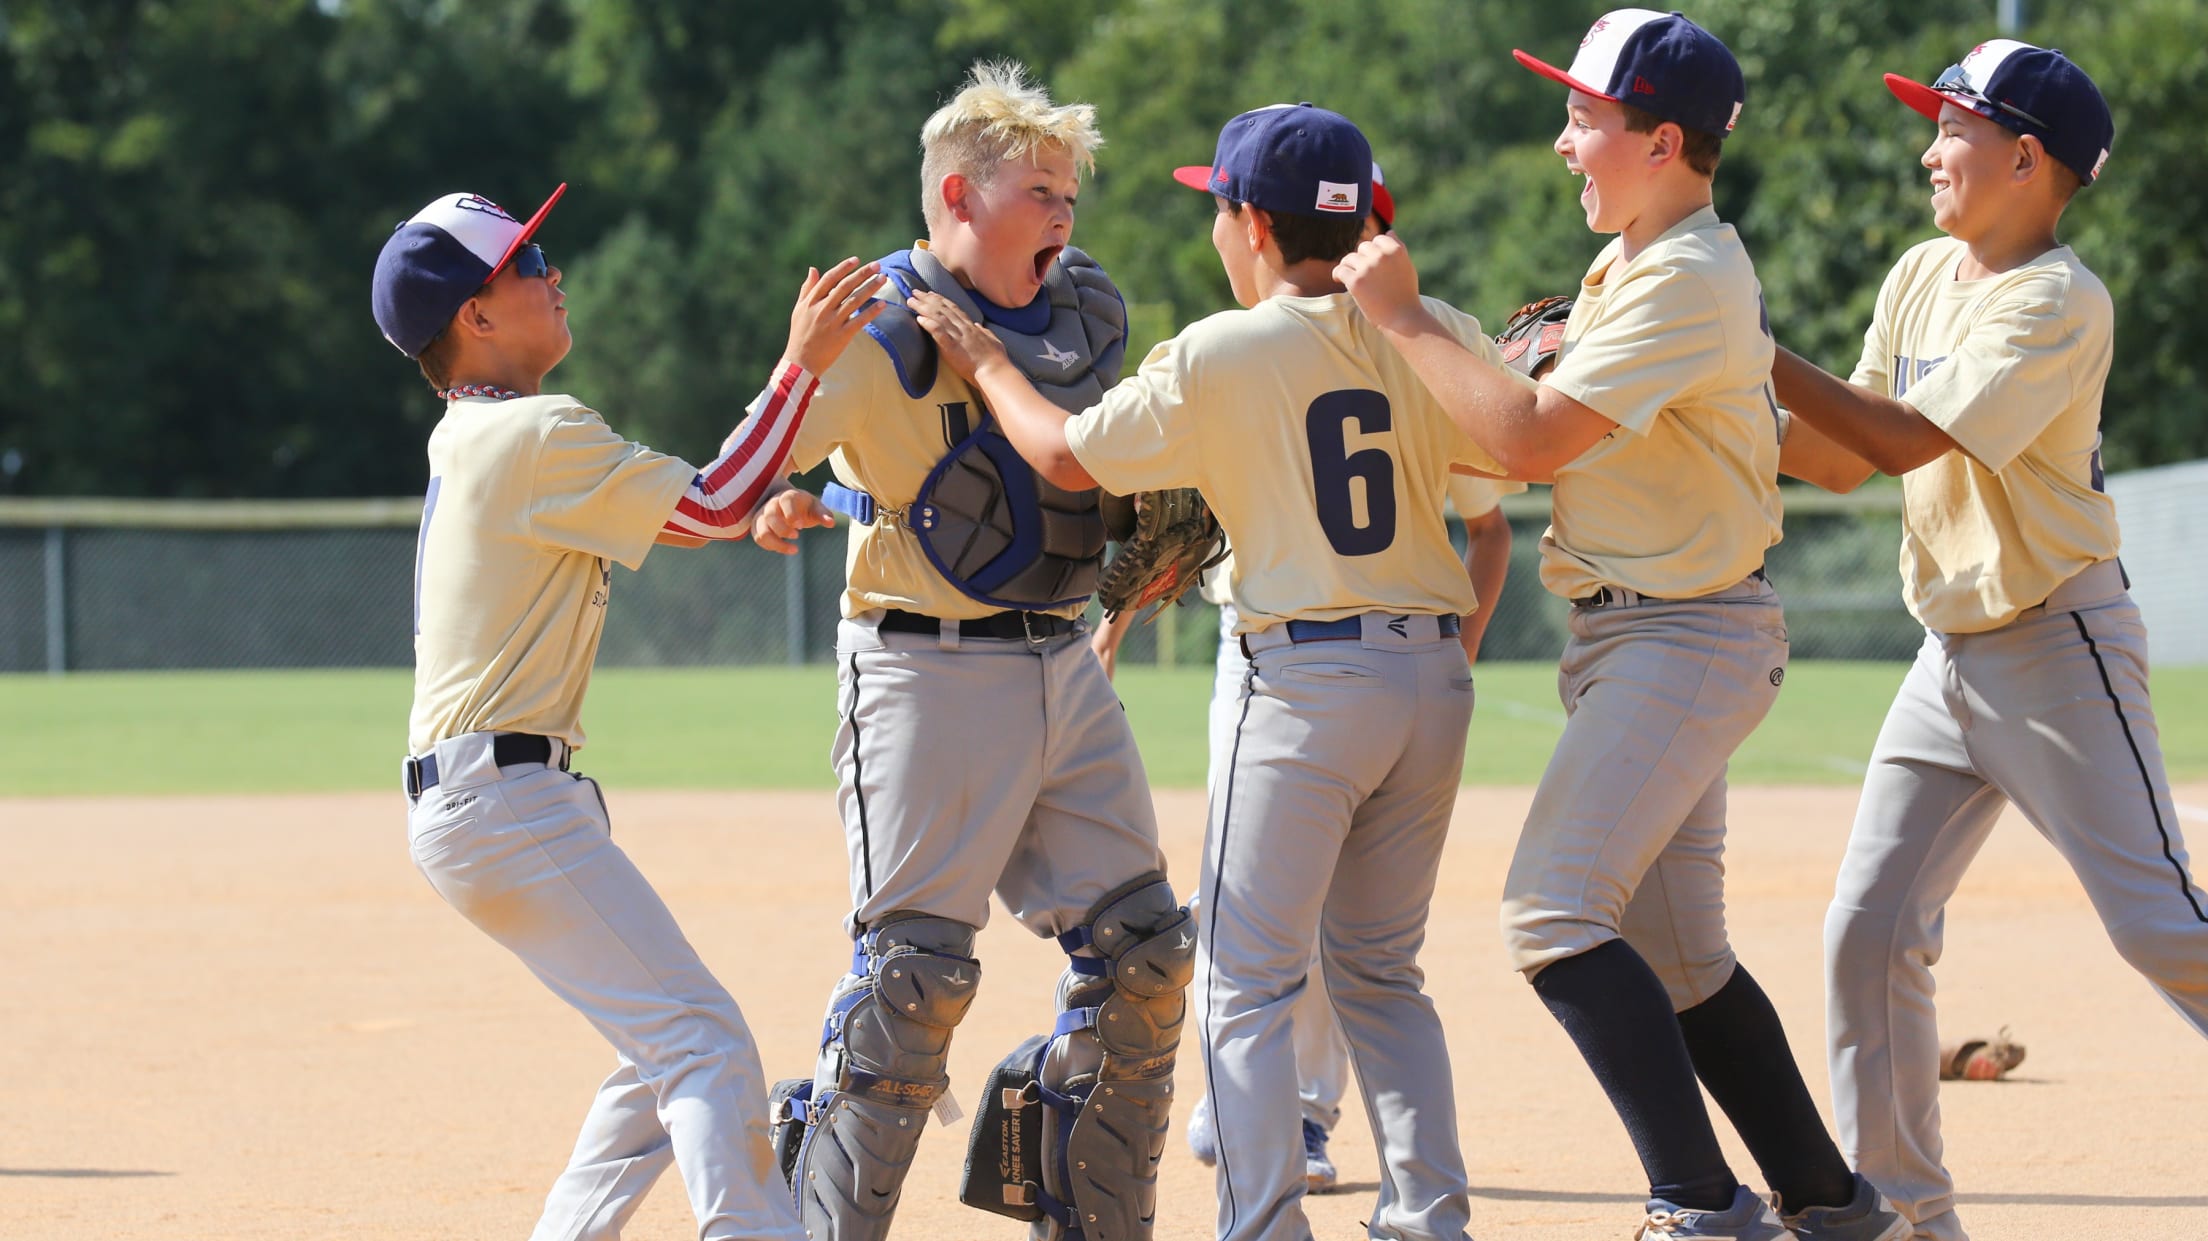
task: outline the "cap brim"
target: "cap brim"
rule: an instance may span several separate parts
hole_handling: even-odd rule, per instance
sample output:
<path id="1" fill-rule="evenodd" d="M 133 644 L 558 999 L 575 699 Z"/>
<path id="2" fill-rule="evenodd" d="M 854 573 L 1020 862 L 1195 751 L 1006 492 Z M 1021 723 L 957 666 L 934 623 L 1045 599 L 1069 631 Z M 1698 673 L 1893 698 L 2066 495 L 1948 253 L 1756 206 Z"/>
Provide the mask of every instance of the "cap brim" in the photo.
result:
<path id="1" fill-rule="evenodd" d="M 492 270 L 486 281 L 496 278 L 511 261 L 520 248 L 528 243 L 544 221 L 550 211 L 566 192 L 568 185 L 564 182 L 559 184 L 549 197 L 524 224 L 521 231 L 511 243 Z"/>
<path id="2" fill-rule="evenodd" d="M 1512 55 L 1519 64 L 1539 75 L 1563 84 L 1574 90 L 1602 99 L 1615 101 L 1616 97 L 1574 78 L 1567 72 L 1546 63 L 1521 50 L 1514 49 Z"/>
<path id="3" fill-rule="evenodd" d="M 1214 169 L 1210 166 L 1183 166 L 1175 169 L 1172 175 L 1175 181 L 1189 188 L 1210 193 Z"/>
<path id="4" fill-rule="evenodd" d="M 1884 75 L 1885 84 L 1896 98 L 1924 117 L 1937 122 L 1943 105 L 1951 103 L 1975 115 L 1992 118 L 1995 112 L 1981 102 L 1970 97 L 1942 92 L 1900 75 L 1889 73 Z"/>

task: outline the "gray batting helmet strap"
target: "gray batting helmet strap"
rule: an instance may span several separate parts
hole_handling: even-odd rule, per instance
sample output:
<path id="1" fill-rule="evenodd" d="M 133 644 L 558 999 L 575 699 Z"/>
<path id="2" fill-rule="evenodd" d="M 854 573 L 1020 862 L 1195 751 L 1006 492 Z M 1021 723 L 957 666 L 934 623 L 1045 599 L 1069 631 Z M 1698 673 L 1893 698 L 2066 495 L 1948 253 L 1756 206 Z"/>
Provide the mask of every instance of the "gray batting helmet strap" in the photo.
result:
<path id="1" fill-rule="evenodd" d="M 1069 968 L 1060 983 L 1060 1014 L 1050 1037 L 1016 1051 L 999 1073 L 1028 1058 L 1041 1111 L 1030 1109 L 1023 1123 L 1031 1132 L 1039 1120 L 1041 1187 L 1033 1202 L 991 1208 L 1036 1221 L 1040 1241 L 1139 1241 L 1150 1236 L 1155 1210 L 1157 1161 L 1162 1153 L 1170 1110 L 1173 1068 L 1185 1010 L 1184 992 L 1194 972 L 1195 923 L 1161 876 L 1147 875 L 1106 896 L 1079 928 L 1059 937 L 1069 953 Z M 987 1187 L 977 1187 L 965 1200 L 985 1196 Z M 989 1137 L 1001 1150 L 1006 1139 L 995 1133 Z"/>
<path id="2" fill-rule="evenodd" d="M 972 952 L 976 928 L 952 919 L 895 912 L 861 935 L 855 944 L 852 968 L 831 999 L 815 1079 L 783 1082 L 774 1087 L 772 1143 L 790 1180 L 801 1220 L 816 1241 L 876 1241 L 885 1236 L 931 1106 L 948 1090 L 947 1059 L 951 1033 L 971 1005 L 981 972 Z"/>

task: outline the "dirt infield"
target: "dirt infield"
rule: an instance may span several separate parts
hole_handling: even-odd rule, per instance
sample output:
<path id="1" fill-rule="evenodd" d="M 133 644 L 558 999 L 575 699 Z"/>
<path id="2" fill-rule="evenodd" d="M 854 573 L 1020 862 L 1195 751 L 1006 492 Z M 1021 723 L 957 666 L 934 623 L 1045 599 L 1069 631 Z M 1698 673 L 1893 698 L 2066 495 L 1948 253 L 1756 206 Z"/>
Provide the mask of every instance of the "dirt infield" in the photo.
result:
<path id="1" fill-rule="evenodd" d="M 9 983 L 0 1018 L 0 1235 L 20 1241 L 107 1238 L 523 1238 L 611 1054 L 582 1021 L 438 901 L 407 862 L 399 797 L 393 796 L 0 800 L 0 921 Z M 2039 837 L 2012 814 L 1953 904 L 1942 976 L 1945 1028 L 1966 1033 L 2011 1024 L 2031 1055 L 2013 1082 L 1947 1089 L 1949 1159 L 1979 1237 L 2139 1238 L 2208 1236 L 2208 1050 L 2114 954 L 2074 881 Z M 1636 1220 L 1637 1171 L 1620 1128 L 1559 1030 L 1505 964 L 1495 928 L 1495 894 L 1526 793 L 1469 789 L 1461 796 L 1425 961 L 1456 1055 L 1455 1089 L 1475 1192 L 1474 1233 L 1481 1238 L 1623 1238 Z M 844 862 L 830 794 L 627 794 L 610 791 L 617 831 L 747 1012 L 774 1077 L 810 1063 L 824 991 L 841 968 Z M 1821 1098 L 1819 927 L 1853 800 L 1853 790 L 1736 789 L 1731 891 L 1734 938 L 1783 1013 Z M 989 1062 L 1043 1023 L 1061 957 L 1001 915 L 981 943 L 988 978 L 953 1053 L 954 1086 L 970 1104 Z M 963 1133 L 941 1132 L 924 1143 L 899 1221 L 902 1236 L 1016 1238 L 1023 1227 L 954 1204 Z M 1178 1126 L 1198 1082 L 1184 1058 L 1182 1105 L 1166 1160 L 1159 1237 L 1211 1235 L 1212 1175 L 1188 1158 Z M 1375 1189 L 1371 1139 L 1353 1113 L 1334 1142 L 1346 1192 L 1310 1200 L 1318 1237 L 1358 1238 Z M 1159 798 L 1177 882 L 1193 885 L 1201 831 L 1201 798 L 1172 792 Z M 672 1178 L 657 1189 L 630 1236 L 671 1239 L 695 1234 Z M 2208 805 L 2208 786 L 2192 785 L 2178 800 Z"/>

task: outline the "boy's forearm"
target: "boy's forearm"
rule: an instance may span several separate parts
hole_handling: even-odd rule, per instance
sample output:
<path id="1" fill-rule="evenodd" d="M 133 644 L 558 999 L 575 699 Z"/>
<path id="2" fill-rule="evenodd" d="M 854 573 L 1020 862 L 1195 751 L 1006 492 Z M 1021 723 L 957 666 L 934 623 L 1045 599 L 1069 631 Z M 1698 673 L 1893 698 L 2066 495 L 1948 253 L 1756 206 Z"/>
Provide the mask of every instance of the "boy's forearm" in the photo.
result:
<path id="1" fill-rule="evenodd" d="M 1478 600 L 1477 610 L 1462 621 L 1460 639 L 1469 660 L 1475 660 L 1507 579 L 1512 538 L 1508 519 L 1497 509 L 1467 523 L 1467 546 L 1465 566 Z"/>
<path id="2" fill-rule="evenodd" d="M 1070 415 L 1040 394 L 1008 359 L 1001 359 L 982 366 L 974 380 L 1009 441 L 1027 463 L 1052 484 L 1070 490 L 1087 490 L 1099 485 L 1072 453 L 1065 433 Z"/>
<path id="3" fill-rule="evenodd" d="M 1780 403 L 1796 418 L 1816 428 L 1842 448 L 1891 476 L 1906 473 L 1958 447 L 1944 431 L 1907 403 L 1843 381 L 1783 348 L 1776 349 L 1772 371 L 1773 386 Z"/>

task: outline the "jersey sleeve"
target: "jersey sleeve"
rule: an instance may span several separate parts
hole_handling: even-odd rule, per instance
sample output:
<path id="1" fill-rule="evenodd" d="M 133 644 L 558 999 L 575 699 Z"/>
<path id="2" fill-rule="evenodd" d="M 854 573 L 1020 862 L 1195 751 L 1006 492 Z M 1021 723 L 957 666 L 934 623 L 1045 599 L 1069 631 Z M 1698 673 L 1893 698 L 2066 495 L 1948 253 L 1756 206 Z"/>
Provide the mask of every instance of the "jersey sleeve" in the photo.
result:
<path id="1" fill-rule="evenodd" d="M 789 472 L 801 473 L 816 467 L 837 447 L 855 436 L 870 412 L 880 405 L 878 384 L 896 381 L 887 352 L 878 342 L 863 333 L 846 347 L 842 355 L 816 382 L 788 461 Z M 749 409 L 756 416 L 769 394 L 764 391 Z"/>
<path id="2" fill-rule="evenodd" d="M 1523 492 L 1528 489 L 1525 483 L 1452 474 L 1448 481 L 1448 494 L 1460 517 L 1467 520 L 1483 517 L 1499 507 L 1504 496 Z"/>
<path id="3" fill-rule="evenodd" d="M 1542 382 L 1636 434 L 1647 434 L 1661 410 L 1679 402 L 1725 368 L 1725 330 L 1717 298 L 1698 274 L 1673 266 L 1654 266 L 1620 276 L 1618 286 L 1607 291 L 1586 330 L 1568 342 L 1554 367 Z"/>
<path id="4" fill-rule="evenodd" d="M 633 569 L 641 563 L 676 503 L 696 477 L 696 469 L 683 461 L 621 438 L 595 412 L 577 407 L 560 414 L 545 430 L 535 470 L 529 512 L 529 534 L 547 546 L 604 557 Z"/>
<path id="5" fill-rule="evenodd" d="M 1202 466 L 1195 379 L 1186 365 L 1192 354 L 1186 333 L 1155 346 L 1134 375 L 1127 377 L 1103 396 L 1102 402 L 1066 423 L 1067 443 L 1074 457 L 1104 489 L 1123 495 L 1164 488 L 1201 486 Z"/>
<path id="6" fill-rule="evenodd" d="M 2064 311 L 2059 292 L 2048 280 L 2034 280 L 1993 302 L 1976 318 L 1968 334 L 1947 358 L 1910 386 L 1902 399 L 1940 428 L 1989 471 L 1999 473 L 2021 453 L 2071 404 L 2073 365 L 2082 343 L 2079 328 Z"/>

